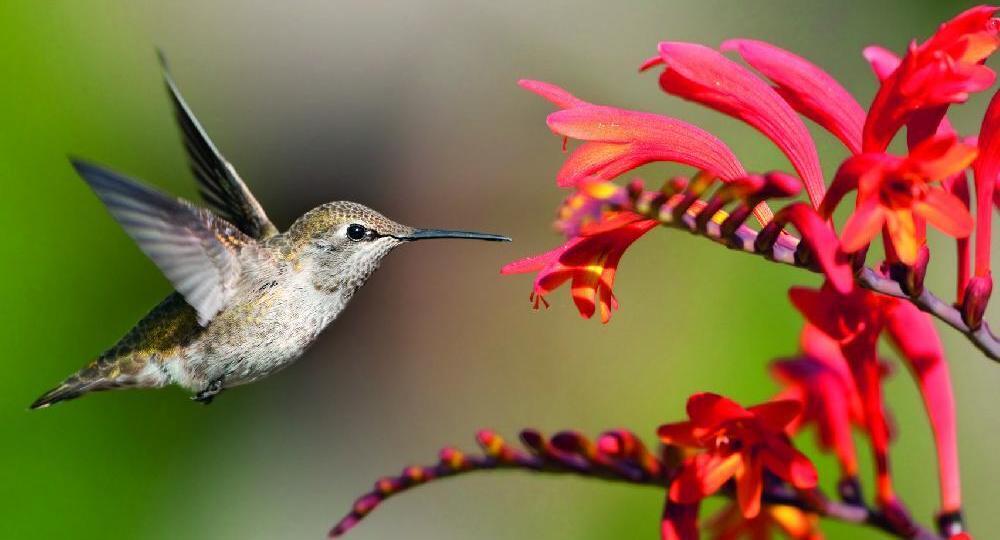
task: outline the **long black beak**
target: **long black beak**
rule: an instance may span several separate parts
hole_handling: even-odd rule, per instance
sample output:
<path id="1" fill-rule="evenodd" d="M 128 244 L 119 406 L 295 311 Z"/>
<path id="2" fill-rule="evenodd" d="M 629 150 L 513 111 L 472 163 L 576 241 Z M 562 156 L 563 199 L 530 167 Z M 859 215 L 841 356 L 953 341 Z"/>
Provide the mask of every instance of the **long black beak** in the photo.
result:
<path id="1" fill-rule="evenodd" d="M 417 229 L 408 235 L 399 237 L 402 240 L 412 241 L 430 239 L 454 238 L 463 239 L 469 239 L 491 241 L 501 241 L 508 242 L 512 240 L 508 237 L 499 235 L 477 232 L 451 230 L 433 229 Z"/>

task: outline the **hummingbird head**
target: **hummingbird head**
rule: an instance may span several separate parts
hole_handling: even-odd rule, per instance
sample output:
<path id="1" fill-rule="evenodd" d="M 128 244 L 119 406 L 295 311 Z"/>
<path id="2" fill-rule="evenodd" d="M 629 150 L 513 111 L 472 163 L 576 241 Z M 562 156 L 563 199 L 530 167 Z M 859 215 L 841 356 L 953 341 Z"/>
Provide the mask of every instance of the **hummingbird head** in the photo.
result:
<path id="1" fill-rule="evenodd" d="M 394 248 L 404 243 L 427 239 L 448 238 L 471 239 L 493 241 L 511 241 L 507 237 L 485 233 L 436 229 L 420 229 L 400 224 L 361 204 L 345 201 L 326 203 L 309 211 L 293 223 L 287 234 L 293 249 L 314 262 L 323 278 L 338 287 L 346 282 L 359 286 L 378 266 L 384 256 Z"/>

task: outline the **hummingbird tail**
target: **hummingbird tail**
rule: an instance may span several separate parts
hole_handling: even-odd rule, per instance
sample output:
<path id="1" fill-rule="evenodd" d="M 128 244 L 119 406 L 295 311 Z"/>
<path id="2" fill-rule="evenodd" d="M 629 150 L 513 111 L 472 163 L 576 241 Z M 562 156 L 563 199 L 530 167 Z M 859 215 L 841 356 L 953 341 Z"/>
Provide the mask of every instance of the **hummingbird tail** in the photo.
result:
<path id="1" fill-rule="evenodd" d="M 74 399 L 90 392 L 130 386 L 128 379 L 118 378 L 113 362 L 100 360 L 94 362 L 72 375 L 59 385 L 45 393 L 31 404 L 30 409 L 44 408 L 58 402 Z"/>

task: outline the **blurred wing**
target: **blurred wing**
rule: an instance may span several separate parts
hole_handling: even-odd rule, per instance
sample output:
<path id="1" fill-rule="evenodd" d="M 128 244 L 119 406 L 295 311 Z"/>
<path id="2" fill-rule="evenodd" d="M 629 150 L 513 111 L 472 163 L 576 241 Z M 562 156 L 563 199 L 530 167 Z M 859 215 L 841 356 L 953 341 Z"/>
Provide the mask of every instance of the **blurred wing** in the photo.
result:
<path id="1" fill-rule="evenodd" d="M 197 312 L 200 325 L 205 326 L 222 309 L 227 305 L 236 289 L 241 273 L 241 253 L 248 249 L 256 251 L 256 242 L 208 210 L 196 207 L 180 199 L 173 198 L 116 173 L 79 160 L 72 160 L 73 165 L 140 248 L 160 269 L 176 289 Z"/>
<path id="2" fill-rule="evenodd" d="M 238 227 L 242 232 L 255 239 L 265 239 L 278 233 L 261 206 L 239 176 L 234 167 L 225 159 L 212 142 L 184 100 L 169 73 L 165 59 L 161 52 L 160 57 L 163 76 L 174 110 L 176 119 L 183 135 L 184 145 L 189 158 L 189 165 L 199 184 L 199 192 L 207 204 L 221 216 Z"/>

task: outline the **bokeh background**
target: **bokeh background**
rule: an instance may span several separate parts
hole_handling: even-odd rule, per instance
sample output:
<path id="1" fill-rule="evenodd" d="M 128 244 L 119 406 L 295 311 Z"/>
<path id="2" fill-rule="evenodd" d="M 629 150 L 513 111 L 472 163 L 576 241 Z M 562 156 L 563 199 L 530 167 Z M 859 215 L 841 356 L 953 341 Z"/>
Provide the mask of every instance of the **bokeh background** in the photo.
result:
<path id="1" fill-rule="evenodd" d="M 875 88 L 860 48 L 876 42 L 898 50 L 968 4 L 945 2 L 765 2 L 450 1 L 6 2 L 0 8 L 0 223 L 5 232 L 0 279 L 0 366 L 0 538 L 317 539 L 377 477 L 409 463 L 430 463 L 444 443 L 472 448 L 476 428 L 489 426 L 512 437 L 520 427 L 600 429 L 625 426 L 651 437 L 656 424 L 681 418 L 688 394 L 711 389 L 751 403 L 777 391 L 764 369 L 771 358 L 794 353 L 800 320 L 785 299 L 790 284 L 817 284 L 816 276 L 755 260 L 670 230 L 651 233 L 626 254 L 615 290 L 623 306 L 608 326 L 578 318 L 565 290 L 552 296 L 553 309 L 535 313 L 528 308 L 529 276 L 499 277 L 501 263 L 557 245 L 549 223 L 561 194 L 552 181 L 563 156 L 544 124 L 549 105 L 514 86 L 521 76 L 553 81 L 592 101 L 677 115 L 718 133 L 751 169 L 789 168 L 781 155 L 761 136 L 739 123 L 659 93 L 654 75 L 638 75 L 635 69 L 663 38 L 717 44 L 733 36 L 769 39 L 823 65 L 867 104 Z M 112 343 L 171 289 L 68 166 L 66 154 L 86 156 L 185 197 L 196 197 L 155 62 L 156 45 L 168 52 L 177 82 L 212 136 L 282 228 L 307 209 L 330 199 L 359 200 L 411 225 L 497 230 L 516 238 L 510 245 L 437 241 L 400 248 L 300 362 L 265 382 L 226 392 L 211 408 L 192 404 L 180 390 L 105 393 L 35 413 L 25 409 L 34 398 Z M 392 500 L 353 533 L 353 539 L 655 538 L 662 493 L 581 479 L 488 473 L 436 484 Z M 996 503 L 997 393 L 1000 369 L 945 329 L 957 397 L 968 520 L 979 539 L 1000 535 Z M 897 484 L 915 514 L 926 520 L 936 508 L 932 442 L 913 383 L 903 369 L 889 385 L 888 397 L 900 430 L 894 453 Z M 950 245 L 937 237 L 932 287 L 951 292 Z M 975 131 L 984 103 L 980 97 L 952 115 L 961 130 Z M 828 175 L 844 155 L 838 142 L 816 132 Z M 879 538 L 875 533 L 827 524 L 830 538 Z M 827 482 L 835 476 L 830 458 L 816 457 Z M 662 165 L 642 172 L 651 179 L 680 170 Z"/>

